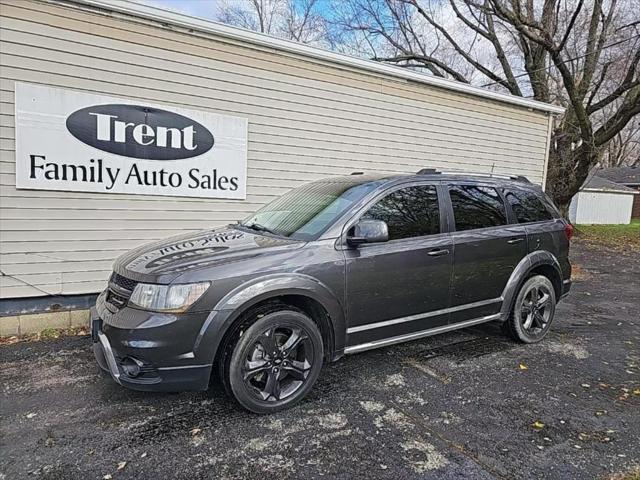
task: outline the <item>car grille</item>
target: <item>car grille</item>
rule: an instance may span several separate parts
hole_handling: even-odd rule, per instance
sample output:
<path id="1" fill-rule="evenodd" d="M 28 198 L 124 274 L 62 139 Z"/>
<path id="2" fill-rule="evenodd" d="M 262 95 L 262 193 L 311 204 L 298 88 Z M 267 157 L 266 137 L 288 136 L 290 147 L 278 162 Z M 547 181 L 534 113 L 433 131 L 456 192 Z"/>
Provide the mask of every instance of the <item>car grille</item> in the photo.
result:
<path id="1" fill-rule="evenodd" d="M 109 281 L 109 288 L 108 288 L 105 300 L 108 305 L 108 309 L 113 313 L 114 313 L 126 306 L 131 295 L 136 286 L 139 282 L 135 281 L 113 272 Z"/>
<path id="2" fill-rule="evenodd" d="M 135 287 L 139 282 L 129 279 L 123 276 L 113 272 L 110 279 L 110 282 L 122 288 L 131 292 L 133 291 Z"/>

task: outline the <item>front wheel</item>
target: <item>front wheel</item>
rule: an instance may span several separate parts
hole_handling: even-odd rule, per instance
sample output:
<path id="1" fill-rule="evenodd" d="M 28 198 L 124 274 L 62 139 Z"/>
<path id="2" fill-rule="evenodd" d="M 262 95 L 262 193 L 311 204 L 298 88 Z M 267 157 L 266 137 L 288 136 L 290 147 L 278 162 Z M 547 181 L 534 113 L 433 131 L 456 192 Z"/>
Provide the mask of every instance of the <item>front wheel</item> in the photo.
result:
<path id="1" fill-rule="evenodd" d="M 318 327 L 311 319 L 300 311 L 283 309 L 262 316 L 244 332 L 234 347 L 230 360 L 224 373 L 232 394 L 241 406 L 253 412 L 262 414 L 269 413 L 288 408 L 303 398 L 313 386 L 320 372 L 323 362 L 323 342 Z"/>
<path id="2" fill-rule="evenodd" d="M 527 280 L 522 286 L 517 296 L 510 316 L 503 326 L 509 335 L 516 340 L 526 343 L 534 343 L 543 339 L 547 334 L 554 317 L 556 305 L 556 297 L 553 285 L 547 277 L 540 275 L 535 275 Z"/>

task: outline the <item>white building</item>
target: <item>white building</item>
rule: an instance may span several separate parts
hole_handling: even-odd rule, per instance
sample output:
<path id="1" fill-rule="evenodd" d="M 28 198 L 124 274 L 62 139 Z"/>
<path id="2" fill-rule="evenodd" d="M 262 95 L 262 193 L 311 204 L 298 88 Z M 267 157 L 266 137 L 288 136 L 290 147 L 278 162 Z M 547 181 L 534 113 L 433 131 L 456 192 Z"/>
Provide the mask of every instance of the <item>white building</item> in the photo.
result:
<path id="1" fill-rule="evenodd" d="M 0 89 L 0 231 L 1 245 L 0 316 L 45 309 L 56 303 L 65 308 L 84 306 L 105 286 L 113 259 L 134 246 L 173 234 L 234 222 L 296 185 L 322 177 L 359 171 L 386 172 L 415 172 L 423 167 L 523 175 L 540 185 L 545 181 L 552 118 L 561 108 L 373 62 L 333 53 L 124 0 L 2 0 L 0 24 L 1 54 Z M 144 112 L 157 116 L 155 129 L 124 118 Z M 167 179 L 142 180 L 142 175 L 158 173 L 160 163 L 167 168 Z M 162 158 L 161 149 L 170 145 L 187 156 Z M 212 134 L 200 138 L 197 153 L 192 133 L 201 134 L 206 129 Z M 190 131 L 187 121 L 200 126 Z M 197 181 L 189 176 L 195 167 Z M 87 141 L 92 127 L 95 138 Z"/>
<path id="2" fill-rule="evenodd" d="M 572 199 L 569 210 L 569 220 L 575 224 L 629 224 L 631 220 L 634 201 L 634 196 L 640 194 L 633 189 L 593 175 Z"/>

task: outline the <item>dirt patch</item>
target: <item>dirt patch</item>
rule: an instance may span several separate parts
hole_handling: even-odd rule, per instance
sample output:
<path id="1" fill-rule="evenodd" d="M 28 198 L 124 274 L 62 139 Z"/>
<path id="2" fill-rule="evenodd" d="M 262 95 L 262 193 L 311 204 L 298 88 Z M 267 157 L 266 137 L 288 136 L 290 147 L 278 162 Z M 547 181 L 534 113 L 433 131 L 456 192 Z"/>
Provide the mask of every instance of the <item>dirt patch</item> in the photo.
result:
<path id="1" fill-rule="evenodd" d="M 571 277 L 572 281 L 579 282 L 583 282 L 589 280 L 593 275 L 592 273 L 584 269 L 582 266 L 574 264 L 572 266 Z"/>

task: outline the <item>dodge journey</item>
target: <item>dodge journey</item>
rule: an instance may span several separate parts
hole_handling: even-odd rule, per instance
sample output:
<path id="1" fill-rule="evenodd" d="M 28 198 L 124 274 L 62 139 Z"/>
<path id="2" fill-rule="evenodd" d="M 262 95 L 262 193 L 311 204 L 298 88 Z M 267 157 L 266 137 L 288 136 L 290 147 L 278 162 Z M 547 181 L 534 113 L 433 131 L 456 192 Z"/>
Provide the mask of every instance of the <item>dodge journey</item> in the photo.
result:
<path id="1" fill-rule="evenodd" d="M 226 390 L 243 407 L 256 413 L 268 413 L 292 406 L 309 392 L 325 364 L 342 356 L 492 321 L 500 322 L 505 332 L 519 342 L 532 343 L 542 340 L 551 327 L 557 302 L 568 293 L 571 285 L 568 249 L 573 230 L 539 187 L 520 177 L 448 174 L 425 168 L 414 175 L 366 175 L 361 173 L 318 180 L 293 189 L 236 224 L 167 239 L 136 248 L 117 259 L 106 290 L 100 294 L 92 313 L 92 336 L 97 362 L 121 385 L 142 391 L 207 390 L 212 376 L 222 382 Z"/>

